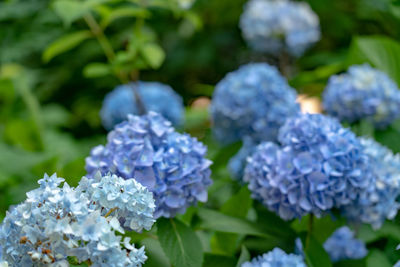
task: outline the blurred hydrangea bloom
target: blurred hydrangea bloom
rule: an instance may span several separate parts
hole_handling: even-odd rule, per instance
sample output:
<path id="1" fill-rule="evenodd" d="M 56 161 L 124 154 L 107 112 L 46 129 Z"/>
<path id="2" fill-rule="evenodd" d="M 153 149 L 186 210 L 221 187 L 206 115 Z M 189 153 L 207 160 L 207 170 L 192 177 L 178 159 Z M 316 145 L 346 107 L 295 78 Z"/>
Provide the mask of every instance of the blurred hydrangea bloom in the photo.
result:
<path id="1" fill-rule="evenodd" d="M 276 54 L 285 51 L 294 56 L 301 56 L 306 50 L 320 39 L 319 17 L 313 12 L 308 3 L 283 0 L 250 0 L 245 6 L 244 11 L 240 19 L 240 26 L 244 38 L 252 49 L 271 54 Z"/>
<path id="2" fill-rule="evenodd" d="M 336 75 L 331 77 L 323 94 L 323 106 L 327 113 L 344 121 L 352 123 L 362 119 L 370 120 L 377 128 L 384 128 L 396 119 L 400 117 L 400 92 L 396 84 L 384 73 L 375 69 L 365 63 L 364 65 L 356 65 L 349 68 L 348 72 L 340 75 Z"/>
<path id="3" fill-rule="evenodd" d="M 151 112 L 141 117 L 128 114 L 128 120 L 118 125 L 108 135 L 108 141 L 106 146 L 98 146 L 92 149 L 91 154 L 86 160 L 86 169 L 90 178 L 98 171 L 105 175 L 110 172 L 126 179 L 134 178 L 152 192 L 156 201 L 156 208 L 155 217 L 173 217 L 178 213 L 184 213 L 187 207 L 195 204 L 199 201 L 204 202 L 208 200 L 207 188 L 213 182 L 210 178 L 211 172 L 209 168 L 212 162 L 204 158 L 207 148 L 200 142 L 186 134 L 182 134 L 175 131 L 170 122 L 157 113 Z"/>
<path id="4" fill-rule="evenodd" d="M 197 0 L 177 0 L 178 2 L 178 6 L 179 4 L 180 8 L 187 10 L 191 8 L 195 2 Z"/>
<path id="5" fill-rule="evenodd" d="M 296 117 L 289 118 L 280 130 L 279 135 L 280 146 L 270 142 L 261 143 L 252 156 L 248 158 L 248 162 L 245 171 L 244 180 L 249 183 L 249 188 L 252 192 L 252 197 L 262 202 L 270 210 L 275 212 L 282 218 L 286 220 L 294 218 L 300 218 L 306 214 L 312 213 L 319 217 L 326 211 L 334 207 L 341 207 L 350 203 L 356 199 L 360 192 L 366 189 L 373 180 L 373 176 L 368 156 L 363 153 L 363 147 L 355 135 L 349 130 L 342 127 L 337 120 L 328 117 L 320 114 L 302 114 Z"/>
<path id="6" fill-rule="evenodd" d="M 355 202 L 350 205 L 343 208 L 343 212 L 351 221 L 371 224 L 373 228 L 377 229 L 381 227 L 385 219 L 394 219 L 398 211 L 400 204 L 397 199 L 400 194 L 400 155 L 394 155 L 390 150 L 371 139 L 361 138 L 361 142 L 365 153 L 371 158 L 371 164 L 375 175 L 373 183 L 371 183 L 367 190 L 364 191 Z"/>
<path id="7" fill-rule="evenodd" d="M 306 265 L 302 257 L 297 255 L 291 254 L 287 254 L 282 250 L 279 248 L 274 248 L 273 250 L 269 252 L 255 258 L 252 261 L 243 263 L 241 267 L 262 267 L 267 266 L 276 267 L 280 266 L 291 267 L 306 267 Z"/>
<path id="8" fill-rule="evenodd" d="M 137 249 L 130 242 L 129 237 L 122 240 L 121 236 L 116 235 L 115 231 L 123 231 L 117 217 L 109 216 L 102 216 L 102 211 L 97 204 L 90 199 L 90 192 L 72 188 L 65 182 L 61 188 L 61 184 L 65 180 L 54 175 L 50 177 L 46 175 L 39 181 L 40 187 L 27 193 L 27 200 L 8 212 L 0 228 L 0 241 L 4 259 L 12 266 L 69 266 L 67 259 L 68 256 L 76 258 L 78 262 L 84 262 L 90 260 L 93 266 L 141 266 L 147 258 L 144 253 L 144 247 Z M 138 190 L 151 197 L 150 193 L 137 184 L 131 187 L 124 187 L 128 190 L 133 189 L 134 196 Z M 102 199 L 100 206 L 106 203 L 108 199 L 113 200 L 108 192 Z M 137 206 L 132 203 L 126 203 L 115 208 L 126 209 L 131 206 Z M 148 206 L 154 206 L 154 200 L 148 197 Z M 140 213 L 141 209 L 135 211 L 131 210 L 131 214 Z M 113 185 L 108 185 L 108 189 L 112 189 Z M 114 185 L 117 190 L 120 186 Z M 110 175 L 104 179 L 110 179 Z M 101 179 L 98 183 L 102 183 Z"/>
<path id="9" fill-rule="evenodd" d="M 181 126 L 183 123 L 184 111 L 183 100 L 170 86 L 156 82 L 140 82 L 118 86 L 105 97 L 100 114 L 104 127 L 109 130 L 112 130 L 115 125 L 127 119 L 127 115 L 130 114 L 138 115 L 140 111 L 138 108 L 133 89 L 137 91 L 146 111 L 154 111 L 160 114 L 170 121 L 176 126 Z"/>
<path id="10" fill-rule="evenodd" d="M 214 92 L 210 110 L 213 122 L 213 131 L 217 140 L 224 144 L 232 143 L 240 140 L 246 136 L 252 138 L 255 142 L 264 141 L 272 141 L 276 140 L 278 130 L 287 117 L 295 115 L 299 112 L 299 107 L 296 101 L 296 92 L 288 84 L 284 77 L 280 75 L 279 71 L 274 67 L 264 63 L 255 63 L 242 66 L 237 70 L 228 74 L 225 78 L 218 83 Z"/>
<path id="11" fill-rule="evenodd" d="M 345 226 L 338 229 L 326 240 L 324 244 L 324 248 L 331 258 L 332 262 L 337 262 L 343 260 L 357 259 L 361 259 L 365 257 L 368 252 L 366 246 L 364 242 L 355 238 L 353 232 L 347 227 Z"/>
<path id="12" fill-rule="evenodd" d="M 244 170 L 247 162 L 247 158 L 252 154 L 257 146 L 252 140 L 251 138 L 244 138 L 243 143 L 241 148 L 234 157 L 231 158 L 228 163 L 228 169 L 230 172 L 233 178 L 239 181 L 243 181 Z"/>

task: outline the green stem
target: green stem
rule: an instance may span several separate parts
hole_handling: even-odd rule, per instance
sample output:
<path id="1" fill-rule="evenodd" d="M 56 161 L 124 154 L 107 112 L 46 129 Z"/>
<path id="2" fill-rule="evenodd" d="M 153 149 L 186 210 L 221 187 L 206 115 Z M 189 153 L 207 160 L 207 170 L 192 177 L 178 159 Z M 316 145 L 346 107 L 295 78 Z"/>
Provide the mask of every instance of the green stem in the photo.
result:
<path id="1" fill-rule="evenodd" d="M 20 94 L 28 109 L 34 124 L 35 135 L 36 135 L 39 145 L 39 149 L 43 151 L 45 147 L 43 137 L 43 124 L 41 118 L 40 104 L 36 97 L 31 91 L 26 81 L 22 78 L 19 79 L 21 80 L 14 79 L 14 83 L 15 85 L 19 90 Z"/>
<path id="2" fill-rule="evenodd" d="M 311 213 L 309 218 L 308 225 L 308 230 L 306 240 L 306 249 L 309 248 L 311 236 L 312 236 L 313 224 L 314 219 L 314 215 L 312 214 Z"/>
<path id="3" fill-rule="evenodd" d="M 279 68 L 283 76 L 284 76 L 287 78 L 289 78 L 290 74 L 290 62 L 288 53 L 286 51 L 282 51 L 279 55 L 278 61 Z"/>
<path id="4" fill-rule="evenodd" d="M 111 215 L 111 213 L 115 211 L 116 210 L 118 209 L 116 207 L 111 209 L 105 214 L 104 218 L 105 217 L 106 218 Z"/>
<path id="5" fill-rule="evenodd" d="M 114 64 L 113 63 L 115 59 L 115 53 L 113 49 L 111 44 L 105 35 L 102 28 L 100 26 L 97 22 L 95 18 L 89 13 L 84 16 L 84 19 L 89 27 L 91 31 L 98 41 L 107 59 L 110 64 Z M 115 72 L 115 74 L 119 80 L 123 83 L 127 83 L 128 82 L 128 78 L 126 74 L 127 73 Z"/>

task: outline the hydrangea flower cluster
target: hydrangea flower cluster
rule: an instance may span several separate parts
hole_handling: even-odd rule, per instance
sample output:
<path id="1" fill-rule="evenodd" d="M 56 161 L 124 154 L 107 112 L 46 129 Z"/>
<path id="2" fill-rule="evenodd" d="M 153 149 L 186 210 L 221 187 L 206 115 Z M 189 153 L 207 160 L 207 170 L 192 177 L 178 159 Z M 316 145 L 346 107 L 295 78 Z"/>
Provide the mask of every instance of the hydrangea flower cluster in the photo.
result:
<path id="1" fill-rule="evenodd" d="M 147 188 L 143 186 L 134 179 L 127 180 L 112 174 L 101 176 L 99 171 L 91 180 L 86 177 L 82 178 L 77 189 L 85 193 L 90 201 L 91 208 L 101 210 L 103 217 L 107 214 L 111 215 L 119 220 L 126 229 L 141 232 L 143 229 L 150 230 L 155 221 L 153 215 L 155 208 L 154 198 Z"/>
<path id="2" fill-rule="evenodd" d="M 326 251 L 329 255 L 332 261 L 333 262 L 337 262 L 342 260 L 361 259 L 365 257 L 368 252 L 366 246 L 364 242 L 355 238 L 354 239 L 354 234 L 348 227 L 344 226 L 336 230 L 325 242 L 323 246 Z"/>
<path id="3" fill-rule="evenodd" d="M 211 161 L 204 158 L 207 148 L 201 143 L 187 134 L 182 134 L 175 131 L 170 122 L 157 113 L 150 112 L 146 115 L 140 117 L 138 116 L 128 115 L 128 120 L 118 125 L 108 135 L 108 141 L 105 147 L 101 145 L 92 149 L 91 154 L 86 160 L 86 169 L 88 173 L 88 177 L 92 177 L 98 170 L 103 174 L 110 172 L 126 179 L 134 178 L 153 193 L 156 203 L 155 218 L 164 217 L 173 217 L 178 213 L 184 213 L 187 207 L 195 204 L 199 201 L 204 202 L 208 200 L 207 187 L 212 184 L 210 167 Z"/>
<path id="4" fill-rule="evenodd" d="M 323 104 L 325 111 L 329 114 L 342 120 L 351 123 L 364 119 L 370 121 L 378 128 L 384 128 L 396 119 L 400 117 L 400 91 L 394 81 L 389 78 L 386 74 L 373 68 L 367 64 L 362 65 L 356 65 L 349 68 L 348 72 L 340 75 L 336 75 L 331 77 L 323 94 Z"/>
<path id="5" fill-rule="evenodd" d="M 306 50 L 320 39 L 319 19 L 307 3 L 303 2 L 297 2 L 285 0 L 250 0 L 245 6 L 244 11 L 240 20 L 240 26 L 244 38 L 252 49 L 271 54 L 276 54 L 284 51 L 294 56 L 301 56 Z"/>
<path id="6" fill-rule="evenodd" d="M 281 76 L 278 70 L 274 67 L 264 63 L 253 63 L 241 67 L 237 70 L 229 74 L 217 84 L 211 105 L 211 114 L 213 122 L 213 131 L 217 140 L 224 144 L 232 143 L 240 140 L 246 136 L 252 138 L 254 142 L 276 140 L 278 130 L 288 117 L 295 115 L 299 112 L 299 107 L 296 101 L 296 91 L 290 87 L 284 77 Z"/>
<path id="7" fill-rule="evenodd" d="M 296 267 L 306 267 L 306 265 L 302 257 L 294 254 L 287 254 L 282 250 L 279 248 L 274 248 L 273 250 L 269 252 L 255 258 L 252 261 L 243 263 L 241 267 L 260 267 L 269 266 L 276 267 L 274 266 Z"/>
<path id="8" fill-rule="evenodd" d="M 357 137 L 349 130 L 342 127 L 338 121 L 320 114 L 302 114 L 296 117 L 289 118 L 280 130 L 279 135 L 280 146 L 271 142 L 264 142 L 259 145 L 253 155 L 249 158 L 245 171 L 244 180 L 249 183 L 249 188 L 252 192 L 252 196 L 260 201 L 269 209 L 275 212 L 282 218 L 286 220 L 294 218 L 300 218 L 306 214 L 311 213 L 320 216 L 326 211 L 334 207 L 341 207 L 349 204 L 357 198 L 360 193 L 367 188 L 373 179 L 368 156 L 363 153 L 363 148 Z"/>
<path id="9" fill-rule="evenodd" d="M 364 153 L 371 157 L 371 163 L 375 176 L 373 181 L 367 189 L 359 197 L 355 202 L 350 205 L 343 208 L 344 215 L 352 221 L 371 224 L 373 228 L 377 229 L 381 227 L 385 219 L 394 219 L 398 211 L 400 204 L 397 199 L 400 194 L 400 155 L 394 155 L 390 150 L 371 139 L 361 138 L 361 144 L 363 145 Z"/>
<path id="10" fill-rule="evenodd" d="M 3 257 L 11 266 L 69 266 L 67 257 L 73 257 L 79 262 L 91 261 L 92 266 L 122 266 L 141 266 L 147 258 L 144 253 L 144 247 L 137 249 L 130 242 L 129 238 L 122 239 L 115 231 L 124 232 L 119 221 L 122 219 L 114 215 L 125 215 L 127 219 L 136 218 L 137 222 L 133 228 L 140 230 L 144 228 L 149 229 L 154 221 L 151 216 L 154 209 L 154 200 L 149 191 L 137 183 L 113 176 L 107 176 L 94 180 L 91 184 L 86 178 L 78 188 L 71 188 L 66 182 L 60 187 L 65 180 L 54 175 L 50 177 L 46 175 L 39 181 L 40 187 L 27 193 L 27 200 L 8 212 L 0 228 L 0 241 Z M 126 190 L 119 197 L 112 193 L 122 189 Z M 117 205 L 108 212 L 104 208 L 113 206 L 108 200 Z M 120 210 L 125 212 L 112 214 L 112 210 Z M 83 183 L 88 190 L 84 190 Z"/>
<path id="11" fill-rule="evenodd" d="M 135 97 L 134 90 L 136 90 L 146 111 L 154 111 L 160 114 L 170 121 L 176 126 L 181 126 L 183 123 L 184 111 L 183 100 L 170 86 L 156 82 L 140 82 L 117 86 L 113 91 L 106 95 L 100 114 L 104 127 L 109 130 L 112 130 L 114 126 L 127 119 L 127 115 L 130 114 L 138 115 L 140 112 Z"/>

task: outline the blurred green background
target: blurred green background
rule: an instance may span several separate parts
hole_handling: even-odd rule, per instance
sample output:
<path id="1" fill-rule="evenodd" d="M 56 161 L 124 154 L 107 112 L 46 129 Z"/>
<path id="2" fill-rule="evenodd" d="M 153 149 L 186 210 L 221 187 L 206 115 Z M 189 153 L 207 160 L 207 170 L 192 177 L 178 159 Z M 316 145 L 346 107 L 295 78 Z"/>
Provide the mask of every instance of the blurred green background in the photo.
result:
<path id="1" fill-rule="evenodd" d="M 3 0 L 0 4 L 0 221 L 4 216 L 9 206 L 25 199 L 25 192 L 36 187 L 36 182 L 45 172 L 51 174 L 55 172 L 75 186 L 84 173 L 84 160 L 93 146 L 105 143 L 106 132 L 101 125 L 99 112 L 104 95 L 122 82 L 131 79 L 162 82 L 171 85 L 184 99 L 187 109 L 185 130 L 198 137 L 209 146 L 209 157 L 214 160 L 213 171 L 214 184 L 210 191 L 210 206 L 220 207 L 238 189 L 238 185 L 230 179 L 225 167 L 228 159 L 237 151 L 238 145 L 220 149 L 210 136 L 207 108 L 192 104 L 200 97 L 210 98 L 215 84 L 228 72 L 235 70 L 242 64 L 254 61 L 275 62 L 262 55 L 252 52 L 243 41 L 238 24 L 245 0 L 197 0 L 190 9 L 180 8 L 180 0 L 83 0 Z M 396 82 L 400 81 L 400 1 L 384 0 L 307 0 L 320 19 L 322 39 L 301 58 L 293 62 L 289 81 L 300 93 L 319 97 L 330 75 L 344 70 L 351 64 L 367 62 L 389 74 Z M 383 132 L 379 132 L 364 124 L 354 126 L 357 133 L 372 135 L 396 152 L 400 151 L 400 126 L 395 125 Z M 376 241 L 377 235 L 386 235 L 381 232 L 372 237 L 367 235 L 373 242 L 390 242 L 387 255 L 400 240 L 400 228 L 391 228 L 394 239 L 383 241 Z M 111 46 L 113 51 L 106 56 L 107 46 Z M 377 247 L 385 247 L 386 243 L 379 243 Z M 392 262 L 397 258 L 392 255 Z M 299 223 L 298 228 L 304 227 Z"/>

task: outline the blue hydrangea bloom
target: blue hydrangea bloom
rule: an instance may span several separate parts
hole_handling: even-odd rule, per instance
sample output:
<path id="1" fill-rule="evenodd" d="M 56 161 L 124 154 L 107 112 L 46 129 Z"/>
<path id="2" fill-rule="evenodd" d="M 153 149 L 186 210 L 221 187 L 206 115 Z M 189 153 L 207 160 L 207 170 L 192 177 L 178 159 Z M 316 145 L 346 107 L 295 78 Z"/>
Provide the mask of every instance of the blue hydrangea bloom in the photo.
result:
<path id="1" fill-rule="evenodd" d="M 242 66 L 237 70 L 226 75 L 217 85 L 214 92 L 210 109 L 213 122 L 213 131 L 217 140 L 224 144 L 228 144 L 240 140 L 246 136 L 252 138 L 255 142 L 264 141 L 272 141 L 276 140 L 278 130 L 287 117 L 295 115 L 299 112 L 299 107 L 296 101 L 296 92 L 288 84 L 286 80 L 279 72 L 276 68 L 265 63 L 255 63 Z"/>
<path id="2" fill-rule="evenodd" d="M 269 252 L 255 258 L 249 262 L 242 263 L 242 267 L 262 267 L 266 266 L 275 267 L 279 267 L 283 266 L 288 267 L 307 267 L 302 257 L 297 255 L 291 254 L 287 254 L 279 248 L 275 248 Z"/>
<path id="3" fill-rule="evenodd" d="M 242 181 L 244 173 L 244 170 L 247 162 L 247 158 L 254 152 L 256 147 L 257 147 L 257 143 L 256 145 L 251 138 L 244 138 L 243 143 L 241 148 L 234 157 L 231 158 L 228 163 L 228 169 L 233 178 L 239 181 Z"/>
<path id="4" fill-rule="evenodd" d="M 100 114 L 104 127 L 109 130 L 112 130 L 114 126 L 127 119 L 128 114 L 138 115 L 140 111 L 137 106 L 137 104 L 133 90 L 137 90 L 143 105 L 147 111 L 154 111 L 160 114 L 170 121 L 176 126 L 182 126 L 184 118 L 184 108 L 182 99 L 170 86 L 156 82 L 144 82 L 140 81 L 138 82 L 118 86 L 105 97 Z"/>
<path id="5" fill-rule="evenodd" d="M 326 251 L 329 255 L 332 261 L 333 262 L 337 262 L 342 260 L 361 259 L 365 257 L 368 252 L 365 244 L 362 240 L 355 239 L 354 234 L 348 227 L 344 226 L 336 230 L 325 242 L 323 246 Z"/>
<path id="6" fill-rule="evenodd" d="M 90 199 L 91 192 L 72 188 L 66 183 L 60 186 L 65 180 L 54 175 L 50 177 L 46 175 L 39 181 L 40 187 L 27 193 L 27 200 L 11 209 L 7 214 L 0 228 L 0 243 L 4 259 L 12 266 L 51 266 L 69 266 L 67 256 L 73 256 L 80 262 L 90 261 L 93 266 L 105 267 L 134 266 L 141 266 L 147 258 L 144 253 L 144 247 L 137 249 L 130 242 L 129 238 L 122 239 L 115 231 L 123 231 L 118 218 L 102 214 L 101 204 L 106 206 L 107 199 L 113 200 L 108 193 L 99 206 Z M 133 187 L 123 187 L 128 190 L 133 189 L 132 193 L 137 195 L 137 190 L 151 197 L 151 193 L 135 183 Z M 114 207 L 125 209 L 131 206 L 138 206 L 131 203 L 126 203 L 122 206 Z M 131 214 L 139 213 L 143 210 L 139 207 L 136 211 L 131 210 Z M 154 199 L 148 199 L 150 207 L 154 207 Z M 109 190 L 113 185 L 109 185 Z M 124 195 L 129 194 L 125 191 Z M 97 182 L 102 184 L 101 180 Z"/>
<path id="7" fill-rule="evenodd" d="M 244 181 L 249 182 L 249 188 L 252 192 L 252 196 L 260 201 L 269 209 L 275 212 L 282 218 L 286 220 L 294 218 L 300 218 L 306 214 L 312 213 L 319 217 L 326 211 L 334 207 L 341 207 L 350 203 L 356 199 L 361 192 L 367 188 L 373 179 L 373 175 L 370 166 L 369 157 L 363 153 L 363 148 L 357 137 L 349 130 L 342 127 L 338 121 L 320 114 L 302 114 L 296 117 L 289 118 L 279 131 L 279 138 L 280 145 L 270 142 L 261 143 L 252 156 L 248 158 L 248 162 L 245 170 Z"/>
<path id="8" fill-rule="evenodd" d="M 377 229 L 381 227 L 383 223 L 386 219 L 394 219 L 398 211 L 400 204 L 397 199 L 400 194 L 400 155 L 395 155 L 387 148 L 379 144 L 372 139 L 362 138 L 361 141 L 364 151 L 371 159 L 371 164 L 375 175 L 373 183 L 362 193 L 354 203 L 343 208 L 344 215 L 352 221 L 371 224 L 373 228 Z"/>
<path id="9" fill-rule="evenodd" d="M 329 114 L 342 120 L 351 123 L 364 119 L 370 121 L 378 128 L 384 128 L 396 119 L 400 117 L 400 91 L 396 84 L 384 73 L 371 67 L 365 63 L 364 65 L 356 65 L 349 68 L 348 72 L 340 75 L 336 75 L 331 77 L 323 94 L 323 104 L 325 111 Z"/>
<path id="10" fill-rule="evenodd" d="M 173 217 L 178 213 L 184 213 L 187 207 L 195 204 L 199 201 L 204 202 L 208 200 L 207 187 L 212 184 L 210 167 L 211 161 L 204 158 L 207 148 L 201 143 L 187 134 L 182 134 L 175 131 L 170 122 L 157 113 L 150 112 L 146 115 L 140 116 L 128 115 L 128 120 L 118 125 L 108 135 L 108 141 L 105 147 L 101 145 L 93 148 L 90 155 L 86 160 L 86 168 L 89 177 L 93 177 L 98 170 L 104 175 L 110 172 L 126 179 L 133 178 L 146 187 L 154 194 L 156 205 L 155 217 Z"/>
<path id="11" fill-rule="evenodd" d="M 152 193 L 148 191 L 148 189 L 133 179 L 126 180 L 120 177 L 111 174 L 103 176 L 102 177 L 99 171 L 92 180 L 85 177 L 82 178 L 77 189 L 85 193 L 92 204 L 91 207 L 102 211 L 102 215 L 109 214 L 121 221 L 123 221 L 123 226 L 128 229 L 139 232 L 143 230 L 150 230 L 155 221 L 153 218 L 153 214 L 155 210 L 155 205 Z"/>
<path id="12" fill-rule="evenodd" d="M 240 26 L 244 38 L 252 49 L 263 52 L 275 55 L 283 51 L 287 52 L 294 56 L 301 56 L 306 50 L 320 39 L 319 17 L 313 12 L 308 3 L 283 0 L 250 0 L 245 6 L 244 11 L 240 19 Z"/>

